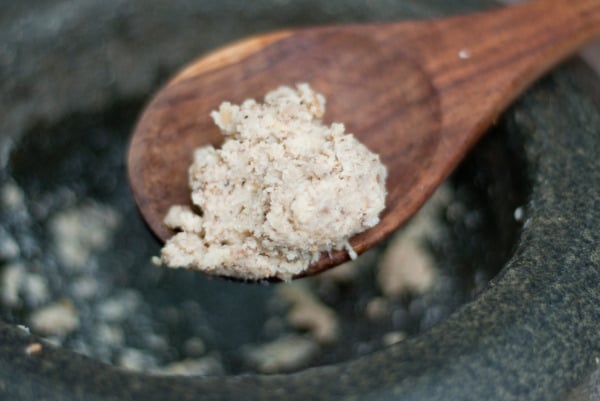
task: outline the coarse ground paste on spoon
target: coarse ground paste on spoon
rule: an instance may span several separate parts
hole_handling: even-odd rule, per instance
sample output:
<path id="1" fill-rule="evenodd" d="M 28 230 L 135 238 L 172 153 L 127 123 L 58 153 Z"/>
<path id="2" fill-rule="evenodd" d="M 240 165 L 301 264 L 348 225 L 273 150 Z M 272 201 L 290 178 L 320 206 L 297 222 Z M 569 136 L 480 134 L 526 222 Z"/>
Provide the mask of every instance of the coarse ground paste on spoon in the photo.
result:
<path id="1" fill-rule="evenodd" d="M 193 162 L 189 170 L 189 182 L 193 207 L 178 205 L 171 207 L 165 218 L 165 224 L 179 232 L 167 241 L 156 261 L 171 267 L 184 267 L 202 270 L 206 273 L 253 280 L 275 277 L 286 280 L 301 272 L 318 259 L 321 253 L 345 248 L 352 258 L 356 256 L 348 241 L 350 237 L 379 223 L 379 214 L 385 206 L 387 172 L 378 155 L 371 152 L 351 134 L 346 134 L 344 124 L 324 125 L 321 120 L 325 110 L 325 98 L 306 84 L 298 84 L 295 89 L 283 86 L 267 93 L 263 105 L 250 98 L 238 106 L 225 101 L 211 116 L 226 138 L 221 148 L 206 146 L 195 150 Z"/>

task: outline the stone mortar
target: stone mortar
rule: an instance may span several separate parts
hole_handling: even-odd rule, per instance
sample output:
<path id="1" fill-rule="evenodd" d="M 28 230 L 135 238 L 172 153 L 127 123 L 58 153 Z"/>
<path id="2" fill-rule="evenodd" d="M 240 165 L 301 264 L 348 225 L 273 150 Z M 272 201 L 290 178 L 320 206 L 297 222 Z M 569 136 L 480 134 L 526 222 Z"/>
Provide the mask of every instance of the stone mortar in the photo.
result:
<path id="1" fill-rule="evenodd" d="M 534 87 L 503 117 L 510 133 L 525 138 L 531 194 L 526 210 L 527 220 L 512 258 L 487 290 L 448 319 L 422 335 L 354 361 L 288 375 L 211 378 L 168 378 L 125 372 L 71 352 L 44 345 L 42 352 L 28 355 L 23 350 L 35 339 L 16 327 L 0 323 L 0 393 L 6 399 L 31 400 L 227 400 L 234 399 L 263 400 L 287 399 L 310 400 L 600 400 L 600 205 L 600 82 L 583 63 L 571 60 Z M 3 42 L 0 46 L 0 135 L 15 141 L 34 124 L 52 122 L 75 111 L 101 110 L 115 98 L 147 97 L 173 70 L 205 51 L 233 39 L 264 30 L 309 24 L 439 16 L 493 7 L 490 1 L 449 2 L 440 0 L 396 2 L 330 1 L 223 1 L 89 0 L 76 1 L 39 0 L 3 5 L 0 28 Z M 4 145 L 0 160 L 6 165 L 9 147 Z"/>

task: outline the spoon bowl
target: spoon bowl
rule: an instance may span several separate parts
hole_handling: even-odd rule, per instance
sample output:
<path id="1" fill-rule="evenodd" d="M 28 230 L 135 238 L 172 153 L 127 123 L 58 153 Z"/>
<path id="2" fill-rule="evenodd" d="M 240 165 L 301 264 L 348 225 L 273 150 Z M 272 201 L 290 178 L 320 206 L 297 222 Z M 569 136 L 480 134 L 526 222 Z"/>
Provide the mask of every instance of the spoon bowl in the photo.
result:
<path id="1" fill-rule="evenodd" d="M 191 203 L 186 173 L 195 147 L 220 144 L 222 137 L 209 115 L 224 100 L 239 103 L 248 98 L 257 98 L 277 86 L 306 82 L 328 99 L 325 123 L 340 122 L 371 150 L 379 154 L 388 171 L 386 207 L 378 225 L 352 238 L 349 243 L 360 254 L 387 237 L 416 211 L 499 115 L 530 83 L 568 55 L 600 33 L 600 0 L 580 0 L 576 3 L 560 0 L 539 0 L 529 4 L 445 19 L 385 24 L 335 26 L 283 31 L 246 39 L 202 57 L 177 74 L 150 102 L 138 122 L 131 141 L 128 158 L 129 177 L 136 202 L 151 230 L 163 241 L 174 235 L 162 222 L 170 205 Z M 346 250 L 324 256 L 298 277 L 311 275 L 348 260 Z"/>

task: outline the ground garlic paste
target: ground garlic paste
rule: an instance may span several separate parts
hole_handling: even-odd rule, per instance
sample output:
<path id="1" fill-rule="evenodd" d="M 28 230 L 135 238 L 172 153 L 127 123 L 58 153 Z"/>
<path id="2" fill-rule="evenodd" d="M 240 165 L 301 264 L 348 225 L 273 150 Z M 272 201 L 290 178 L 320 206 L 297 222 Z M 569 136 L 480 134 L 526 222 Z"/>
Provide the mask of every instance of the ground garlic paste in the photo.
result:
<path id="1" fill-rule="evenodd" d="M 379 214 L 385 206 L 387 172 L 378 155 L 371 152 L 351 134 L 346 134 L 344 125 L 336 122 L 327 127 L 321 120 L 325 110 L 325 98 L 306 84 L 298 84 L 296 88 L 282 86 L 268 93 L 261 104 L 250 98 L 238 106 L 225 101 L 211 116 L 226 138 L 218 150 L 211 146 L 196 149 L 188 175 L 193 209 L 188 206 L 172 206 L 165 217 L 165 224 L 178 232 L 166 242 L 157 261 L 170 267 L 183 267 L 201 270 L 207 273 L 253 280 L 275 277 L 286 280 L 301 272 L 320 257 L 321 253 L 345 248 L 353 259 L 357 256 L 347 239 L 377 224 Z"/>

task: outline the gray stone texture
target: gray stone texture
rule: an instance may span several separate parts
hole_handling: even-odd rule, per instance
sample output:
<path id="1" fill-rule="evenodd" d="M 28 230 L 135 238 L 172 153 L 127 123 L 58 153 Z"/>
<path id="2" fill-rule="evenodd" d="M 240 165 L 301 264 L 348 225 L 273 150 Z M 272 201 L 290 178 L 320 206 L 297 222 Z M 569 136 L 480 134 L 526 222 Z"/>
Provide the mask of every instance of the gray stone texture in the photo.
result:
<path id="1" fill-rule="evenodd" d="M 503 117 L 510 134 L 524 139 L 532 195 L 526 209 L 527 219 L 513 257 L 484 293 L 442 323 L 422 335 L 356 361 L 287 375 L 197 379 L 154 377 L 120 371 L 66 351 L 46 346 L 29 356 L 24 350 L 33 339 L 20 329 L 0 323 L 0 393 L 5 400 L 277 400 L 523 400 L 598 399 L 600 348 L 600 84 L 589 68 L 575 60 L 564 65 L 532 89 Z M 49 123 L 75 111 L 101 110 L 115 100 L 147 96 L 180 66 L 208 50 L 239 37 L 283 27 L 357 21 L 382 21 L 446 15 L 495 6 L 487 1 L 400 1 L 382 0 L 366 1 L 268 0 L 256 1 L 126 0 L 33 0 L 3 2 L 0 20 L 0 136 L 15 139 L 39 122 Z"/>

